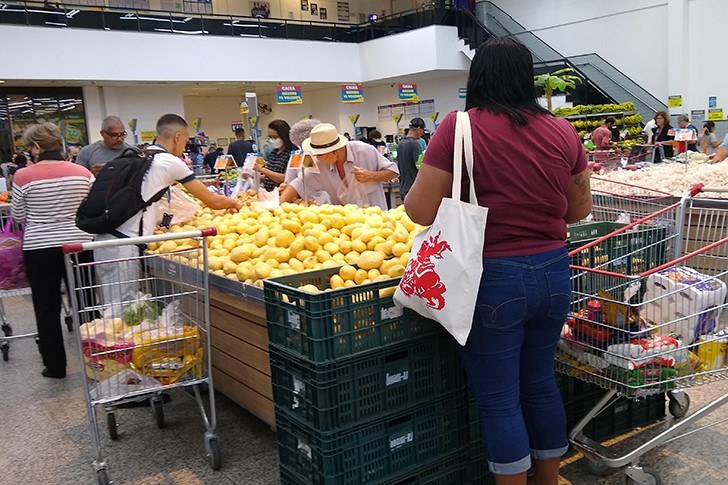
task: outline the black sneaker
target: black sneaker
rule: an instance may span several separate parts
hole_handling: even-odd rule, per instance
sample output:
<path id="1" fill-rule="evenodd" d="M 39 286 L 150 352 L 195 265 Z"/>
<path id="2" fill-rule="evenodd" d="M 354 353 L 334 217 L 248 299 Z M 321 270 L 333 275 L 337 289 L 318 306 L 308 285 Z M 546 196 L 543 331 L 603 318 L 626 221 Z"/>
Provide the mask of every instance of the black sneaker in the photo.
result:
<path id="1" fill-rule="evenodd" d="M 62 379 L 66 377 L 66 373 L 65 371 L 61 372 L 53 372 L 46 368 L 44 368 L 42 372 L 42 376 L 44 377 L 58 379 Z"/>

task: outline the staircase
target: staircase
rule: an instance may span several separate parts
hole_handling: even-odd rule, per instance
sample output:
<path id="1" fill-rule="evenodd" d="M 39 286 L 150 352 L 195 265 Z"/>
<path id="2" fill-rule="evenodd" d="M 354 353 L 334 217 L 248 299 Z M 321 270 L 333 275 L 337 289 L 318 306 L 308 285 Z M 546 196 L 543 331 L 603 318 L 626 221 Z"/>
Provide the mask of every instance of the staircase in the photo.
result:
<path id="1" fill-rule="evenodd" d="M 652 119 L 656 112 L 662 110 L 667 111 L 667 106 L 644 89 L 614 66 L 596 54 L 588 54 L 566 58 L 491 2 L 483 1 L 477 3 L 475 13 L 470 15 L 475 18 L 470 23 L 487 31 L 487 35 L 483 36 L 483 41 L 489 37 L 509 37 L 519 41 L 531 51 L 535 69 L 552 71 L 565 67 L 573 68 L 588 84 L 612 103 L 633 102 L 644 120 Z M 474 48 L 481 43 L 470 42 L 474 35 L 464 35 L 461 31 L 461 37 Z"/>

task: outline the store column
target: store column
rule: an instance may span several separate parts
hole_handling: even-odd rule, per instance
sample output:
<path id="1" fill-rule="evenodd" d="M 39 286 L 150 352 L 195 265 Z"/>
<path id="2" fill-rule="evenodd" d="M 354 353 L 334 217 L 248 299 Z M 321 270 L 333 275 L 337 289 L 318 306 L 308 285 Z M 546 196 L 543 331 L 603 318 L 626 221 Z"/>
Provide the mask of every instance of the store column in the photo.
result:
<path id="1" fill-rule="evenodd" d="M 689 79 L 689 4 L 688 0 L 668 0 L 667 51 L 668 60 L 667 64 L 668 92 L 669 96 L 682 95 L 682 106 L 670 108 L 670 114 L 675 117 L 684 111 L 686 106 L 691 106 L 688 87 Z"/>

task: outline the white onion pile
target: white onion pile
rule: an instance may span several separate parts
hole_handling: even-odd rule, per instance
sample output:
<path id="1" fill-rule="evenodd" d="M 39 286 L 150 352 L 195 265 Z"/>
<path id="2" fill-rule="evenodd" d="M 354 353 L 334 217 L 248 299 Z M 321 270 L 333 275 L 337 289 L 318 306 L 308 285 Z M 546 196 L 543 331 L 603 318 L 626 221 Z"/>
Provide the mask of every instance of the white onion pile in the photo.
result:
<path id="1" fill-rule="evenodd" d="M 714 164 L 706 164 L 694 163 L 690 164 L 672 163 L 665 163 L 649 166 L 636 171 L 619 169 L 594 175 L 590 184 L 594 190 L 629 196 L 653 196 L 657 195 L 654 191 L 666 192 L 675 196 L 682 196 L 693 186 L 701 183 L 709 187 L 728 188 L 728 162 Z M 713 198 L 728 198 L 728 194 L 715 194 L 711 193 L 703 195 Z M 630 184 L 639 187 L 634 187 L 621 184 Z M 645 187 L 652 190 L 645 190 L 640 187 Z"/>

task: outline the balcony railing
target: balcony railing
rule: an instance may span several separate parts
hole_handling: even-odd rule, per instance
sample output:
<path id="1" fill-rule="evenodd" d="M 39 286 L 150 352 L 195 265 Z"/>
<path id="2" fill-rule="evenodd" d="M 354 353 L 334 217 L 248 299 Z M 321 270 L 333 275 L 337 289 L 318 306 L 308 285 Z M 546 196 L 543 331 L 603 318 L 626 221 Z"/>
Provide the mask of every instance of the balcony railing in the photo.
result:
<path id="1" fill-rule="evenodd" d="M 197 14 L 162 11 L 68 5 L 49 2 L 17 1 L 0 2 L 0 24 L 62 28 L 69 28 L 185 35 L 205 35 L 235 37 L 242 37 L 358 43 L 432 25 L 457 25 L 457 11 L 439 0 L 433 4 L 421 8 L 384 17 L 362 24 L 352 24 L 209 14 Z"/>

